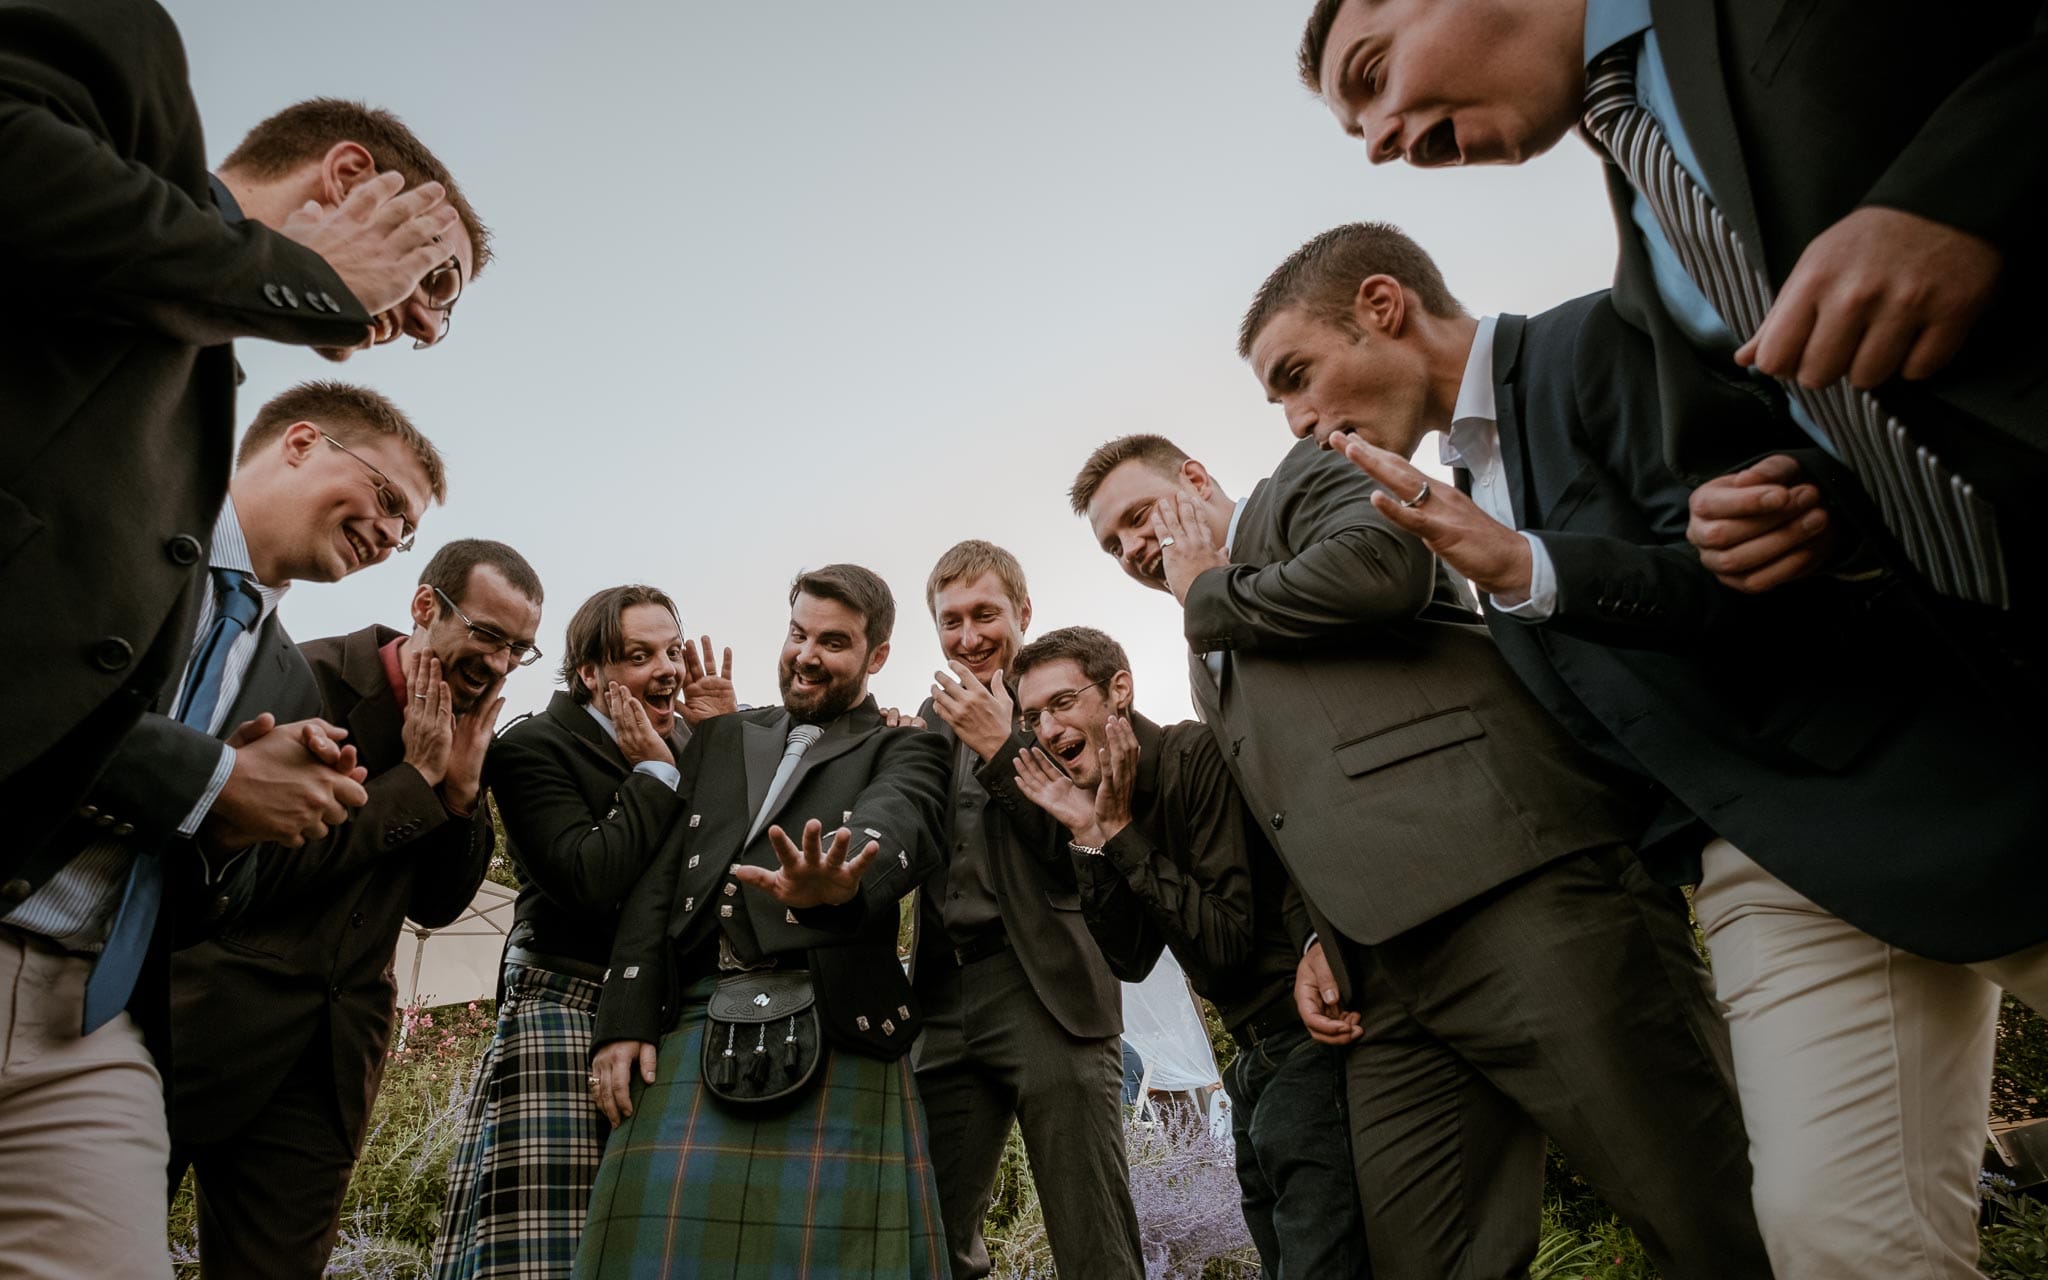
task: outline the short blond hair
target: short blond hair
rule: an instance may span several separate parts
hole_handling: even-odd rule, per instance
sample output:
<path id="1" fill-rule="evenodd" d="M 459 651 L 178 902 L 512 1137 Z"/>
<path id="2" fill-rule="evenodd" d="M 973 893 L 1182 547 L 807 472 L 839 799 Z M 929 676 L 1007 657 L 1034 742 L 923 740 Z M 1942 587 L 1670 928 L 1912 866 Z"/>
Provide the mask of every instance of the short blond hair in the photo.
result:
<path id="1" fill-rule="evenodd" d="M 1028 598 L 1028 590 L 1022 565 L 1011 552 L 985 540 L 969 539 L 956 544 L 942 555 L 928 577 L 926 591 L 928 611 L 936 617 L 936 593 L 954 582 L 969 581 L 991 572 L 996 575 L 1014 608 L 1021 612 Z"/>
<path id="2" fill-rule="evenodd" d="M 260 409 L 243 437 L 237 456 L 238 463 L 246 463 L 298 421 L 311 421 L 344 446 L 378 436 L 395 437 L 412 453 L 427 478 L 434 502 L 446 503 L 445 463 L 435 446 L 390 399 L 367 387 L 338 381 L 322 380 L 302 383 L 273 398 Z"/>

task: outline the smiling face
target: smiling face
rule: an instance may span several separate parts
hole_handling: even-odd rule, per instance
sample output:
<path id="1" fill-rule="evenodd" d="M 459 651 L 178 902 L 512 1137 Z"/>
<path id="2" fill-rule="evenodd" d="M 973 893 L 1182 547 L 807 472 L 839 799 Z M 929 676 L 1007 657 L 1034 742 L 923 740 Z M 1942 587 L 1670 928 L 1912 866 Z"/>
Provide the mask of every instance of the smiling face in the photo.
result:
<path id="1" fill-rule="evenodd" d="M 493 564 L 475 565 L 454 604 L 468 619 L 468 623 L 436 595 L 432 587 L 423 584 L 416 589 L 413 605 L 413 618 L 425 631 L 428 645 L 439 660 L 458 715 L 474 707 L 486 689 L 516 665 L 510 649 L 501 640 L 531 647 L 541 620 L 541 605 L 522 594 Z"/>
<path id="2" fill-rule="evenodd" d="M 331 442 L 321 424 L 303 420 L 291 424 L 238 468 L 232 490 L 259 579 L 272 587 L 293 581 L 333 582 L 388 559 L 422 516 L 431 487 L 421 460 L 397 436 L 360 431 L 341 448 Z M 405 515 L 386 514 L 380 488 L 390 495 Z"/>
<path id="3" fill-rule="evenodd" d="M 1426 361 L 1416 346 L 1381 333 L 1353 332 L 1297 306 L 1279 311 L 1254 340 L 1249 359 L 1270 401 L 1283 408 L 1290 431 L 1297 438 L 1313 438 L 1326 449 L 1337 436 L 1353 434 L 1407 457 L 1428 428 L 1430 382 Z"/>
<path id="4" fill-rule="evenodd" d="M 844 602 L 799 592 L 792 603 L 789 627 L 778 665 L 778 681 L 785 707 L 799 723 L 827 724 L 865 699 L 868 676 L 882 669 L 890 650 L 887 640 L 869 650 L 865 638 L 865 617 Z"/>
<path id="5" fill-rule="evenodd" d="M 1415 166 L 1521 163 L 1547 150 L 1575 126 L 1584 92 L 1584 0 L 1349 0 L 1331 26 L 1319 71 L 1320 93 L 1346 132 L 1365 141 L 1372 164 L 1402 159 Z"/>
<path id="6" fill-rule="evenodd" d="M 1007 670 L 1020 645 L 1031 616 L 1029 599 L 1020 604 L 1011 600 L 999 576 L 991 570 L 969 580 L 950 582 L 933 592 L 932 607 L 944 657 L 964 664 L 985 686 L 996 670 Z"/>
<path id="7" fill-rule="evenodd" d="M 593 705 L 602 711 L 608 683 L 617 682 L 641 702 L 656 733 L 666 736 L 674 726 L 677 696 L 684 672 L 681 633 L 676 619 L 669 609 L 657 603 L 644 602 L 629 606 L 620 613 L 622 644 L 621 656 L 601 664 L 591 663 L 578 667 L 578 675 L 591 696 Z"/>
<path id="8" fill-rule="evenodd" d="M 1105 725 L 1112 715 L 1129 713 L 1132 680 L 1128 672 L 1118 672 L 1107 682 L 1091 683 L 1079 661 L 1059 657 L 1033 666 L 1018 681 L 1018 707 L 1020 715 L 1032 717 L 1039 745 L 1055 758 L 1078 787 L 1094 788 L 1102 777 L 1101 751 L 1106 742 Z"/>
<path id="9" fill-rule="evenodd" d="M 1121 463 L 1101 479 L 1084 512 L 1099 547 L 1116 560 L 1127 575 L 1141 584 L 1161 591 L 1168 590 L 1158 541 L 1151 528 L 1153 512 L 1159 502 L 1183 494 L 1204 501 L 1213 489 L 1206 471 L 1192 459 L 1172 474 L 1165 473 L 1144 459 L 1134 458 Z"/>

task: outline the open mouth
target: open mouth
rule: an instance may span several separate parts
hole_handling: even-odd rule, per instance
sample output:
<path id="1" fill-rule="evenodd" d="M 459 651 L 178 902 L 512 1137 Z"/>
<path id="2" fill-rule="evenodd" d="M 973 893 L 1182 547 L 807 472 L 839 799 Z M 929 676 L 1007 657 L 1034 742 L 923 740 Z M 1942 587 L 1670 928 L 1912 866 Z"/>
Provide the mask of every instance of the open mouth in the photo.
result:
<path id="1" fill-rule="evenodd" d="M 396 311 L 384 311 L 373 318 L 374 335 L 373 344 L 380 345 L 394 340 L 399 336 L 402 329 L 402 321 Z"/>
<path id="2" fill-rule="evenodd" d="M 1086 748 L 1086 738 L 1077 737 L 1054 743 L 1051 748 L 1053 753 L 1063 764 L 1072 765 L 1081 759 Z"/>
<path id="3" fill-rule="evenodd" d="M 821 673 L 807 673 L 800 670 L 792 672 L 790 691 L 800 693 L 815 693 L 824 690 L 828 683 Z"/>
<path id="4" fill-rule="evenodd" d="M 1463 159 L 1453 122 L 1447 117 L 1425 132 L 1408 150 L 1407 157 L 1410 164 L 1419 167 L 1438 167 L 1460 164 Z"/>
<path id="5" fill-rule="evenodd" d="M 997 653 L 996 647 L 992 646 L 973 651 L 958 651 L 953 656 L 960 662 L 971 669 L 979 671 L 992 662 Z"/>
<path id="6" fill-rule="evenodd" d="M 657 692 L 649 690 L 642 693 L 642 699 L 652 710 L 664 715 L 673 713 L 675 690 Z"/>
<path id="7" fill-rule="evenodd" d="M 342 531 L 358 566 L 366 565 L 374 559 L 375 553 L 372 547 L 352 529 L 344 527 Z"/>

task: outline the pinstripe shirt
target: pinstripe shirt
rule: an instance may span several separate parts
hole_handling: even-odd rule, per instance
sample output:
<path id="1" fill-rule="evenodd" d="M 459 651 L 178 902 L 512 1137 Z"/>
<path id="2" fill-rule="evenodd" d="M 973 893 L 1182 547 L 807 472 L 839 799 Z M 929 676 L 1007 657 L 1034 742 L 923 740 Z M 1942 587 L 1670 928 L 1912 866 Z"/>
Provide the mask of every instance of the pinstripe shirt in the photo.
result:
<path id="1" fill-rule="evenodd" d="M 49 938 L 70 950 L 92 953 L 100 950 L 123 892 L 131 860 L 138 853 L 131 841 L 122 837 L 95 840 L 3 919 L 0 923 Z M 213 530 L 210 567 L 247 572 L 262 602 L 257 622 L 234 641 L 226 661 L 219 698 L 207 730 L 217 736 L 230 711 L 256 650 L 260 633 L 273 614 L 286 588 L 257 585 L 247 543 L 230 497 L 225 504 Z M 235 750 L 222 742 L 220 759 L 207 785 L 177 828 L 182 836 L 195 834 L 232 771 Z M 171 706 L 176 709 L 188 694 L 201 641 L 213 623 L 216 607 L 212 590 L 201 591 L 192 651 Z"/>

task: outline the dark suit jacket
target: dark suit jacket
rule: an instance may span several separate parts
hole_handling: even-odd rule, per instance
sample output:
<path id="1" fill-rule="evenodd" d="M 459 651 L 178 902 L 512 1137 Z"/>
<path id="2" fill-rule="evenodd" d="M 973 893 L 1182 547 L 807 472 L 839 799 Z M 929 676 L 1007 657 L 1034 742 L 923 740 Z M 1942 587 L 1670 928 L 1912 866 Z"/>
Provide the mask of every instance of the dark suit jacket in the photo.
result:
<path id="1" fill-rule="evenodd" d="M 1604 767 L 1576 745 L 1515 679 L 1474 615 L 1466 611 L 1422 544 L 1381 517 L 1368 500 L 1374 483 L 1345 459 L 1304 439 L 1245 500 L 1228 564 L 1199 575 L 1184 602 L 1194 699 L 1297 886 L 1315 913 L 1357 943 L 1380 943 L 1559 856 L 1629 840 L 1641 821 L 1603 777 Z M 1225 654 L 1220 692 L 1199 656 L 1210 650 Z"/>
<path id="2" fill-rule="evenodd" d="M 488 869 L 494 838 L 487 804 L 466 821 L 450 815 L 437 792 L 404 760 L 403 717 L 377 651 L 400 632 L 374 625 L 347 636 L 312 641 L 300 648 L 319 683 L 324 717 L 346 729 L 370 778 L 368 803 L 323 841 L 261 861 L 250 910 L 216 938 L 183 951 L 174 958 L 172 1000 L 179 1141 L 224 1140 L 261 1107 L 321 1027 L 328 1029 L 334 1089 L 345 1126 L 359 1144 L 381 1076 L 395 1009 L 394 949 L 407 917 L 431 928 L 449 924 L 465 910 Z"/>
<path id="3" fill-rule="evenodd" d="M 1782 286 L 1808 242 L 1849 213 L 1866 204 L 1904 210 L 1983 236 L 2007 255 L 1999 302 L 1979 320 L 1960 356 L 1938 377 L 1917 385 L 1895 379 L 1876 394 L 1927 446 L 1994 499 L 2006 534 L 2007 564 L 2023 607 L 2032 607 L 2023 588 L 2048 583 L 2034 551 L 2044 539 L 2037 496 L 2048 483 L 2048 330 L 2038 320 L 2038 300 L 2048 283 L 2048 260 L 2040 246 L 2041 209 L 2048 200 L 2048 152 L 2024 140 L 2048 112 L 2048 11 L 2039 0 L 1999 0 L 1943 17 L 1907 0 L 1828 4 L 1799 0 L 1772 5 L 1653 0 L 1652 11 L 1676 107 L 1717 203 L 1776 288 Z M 1732 469 L 1760 453 L 1807 446 L 1811 440 L 1784 414 L 1778 390 L 1740 372 L 1722 354 L 1702 355 L 1673 325 L 1659 300 L 1639 236 L 1629 219 L 1629 189 L 1617 166 L 1607 166 L 1622 250 L 1614 297 L 1617 311 L 1653 338 L 1662 393 L 1667 458 L 1682 478 L 1695 481 Z"/>
<path id="4" fill-rule="evenodd" d="M 990 874 L 1005 931 L 1040 1002 L 1072 1036 L 1093 1040 L 1122 1033 L 1121 988 L 1089 936 L 1065 832 L 1017 790 L 1013 761 L 1029 742 L 1015 730 L 996 758 L 971 769 L 971 776 L 988 798 L 982 802 L 981 825 L 989 847 Z M 944 978 L 958 967 L 940 907 L 946 892 L 943 866 L 921 894 L 913 975 L 920 994 L 934 993 Z M 954 772 L 961 755 L 958 737 L 927 701 L 918 714 L 946 744 L 949 754 L 948 831 L 941 847 L 948 862 L 956 848 L 950 807 L 958 802 L 965 779 Z"/>
<path id="5" fill-rule="evenodd" d="M 205 148 L 178 35 L 169 17 L 149 0 L 0 0 L 0 271 L 11 303 L 0 317 L 0 563 L 0 640 L 9 731 L 0 737 L 0 790 L 13 834 L 0 851 L 0 876 L 40 884 L 55 867 L 35 852 L 84 794 L 127 730 L 178 674 L 191 639 L 185 594 L 227 487 L 234 437 L 235 364 L 228 340 L 248 335 L 293 343 L 347 345 L 360 340 L 370 319 L 319 256 L 251 221 L 229 225 L 211 204 Z"/>
<path id="6" fill-rule="evenodd" d="M 1124 982 L 1143 982 L 1163 949 L 1171 948 L 1194 990 L 1217 1005 L 1225 1026 L 1233 1028 L 1291 992 L 1300 950 L 1286 919 L 1289 882 L 1240 795 L 1212 734 L 1197 722 L 1162 727 L 1133 712 L 1130 720 L 1141 751 L 1131 797 L 1131 821 L 1105 844 L 1103 857 L 1074 855 L 1088 927 L 1115 975 Z"/>
<path id="7" fill-rule="evenodd" d="M 885 727 L 872 697 L 835 720 L 806 752 L 757 837 L 746 839 L 783 754 L 791 719 L 780 705 L 715 717 L 701 724 L 684 756 L 683 806 L 663 840 L 660 856 L 627 899 L 598 1012 L 594 1046 L 620 1039 L 656 1042 L 679 1018 L 682 991 L 715 971 L 713 944 L 723 929 L 751 934 L 761 955 L 811 970 L 827 1035 L 842 1046 L 890 1060 L 907 1052 L 919 1026 L 916 1002 L 896 953 L 900 900 L 942 862 L 947 761 L 943 741 L 927 730 Z M 779 865 L 765 828 L 772 822 L 796 839 L 813 817 L 829 831 L 846 825 L 859 848 L 872 838 L 881 844 L 854 900 L 840 907 L 789 911 L 762 892 L 733 881 L 729 868 L 740 863 L 772 869 Z"/>
<path id="8" fill-rule="evenodd" d="M 2048 861 L 2039 856 L 2048 821 L 2048 792 L 2025 781 L 2048 775 L 2048 756 L 2036 728 L 1980 693 L 1898 591 L 1876 593 L 1820 576 L 1756 598 L 1721 589 L 1684 541 L 1688 489 L 1662 464 L 1658 404 L 1646 343 L 1598 293 L 1529 319 L 1502 316 L 1495 335 L 1494 370 L 1503 462 L 1517 519 L 1540 537 L 1556 566 L 1559 596 L 1553 619 L 1533 625 L 1488 610 L 1488 623 L 1513 668 L 1583 742 L 1668 789 L 1683 807 L 1797 890 L 1869 933 L 1937 960 L 1968 961 L 2010 953 L 2048 937 Z"/>
<path id="9" fill-rule="evenodd" d="M 661 837 L 682 806 L 677 794 L 657 778 L 635 771 L 585 706 L 559 690 L 542 713 L 516 720 L 499 733 L 486 758 L 485 776 L 505 827 L 507 851 L 520 886 L 509 944 L 601 969 L 611 951 L 622 901 L 656 856 Z M 679 762 L 691 732 L 679 718 L 669 742 Z"/>

